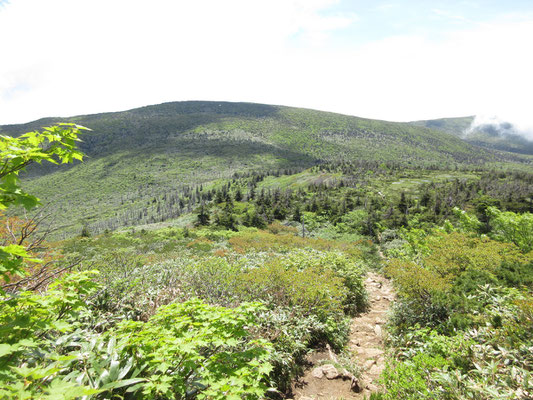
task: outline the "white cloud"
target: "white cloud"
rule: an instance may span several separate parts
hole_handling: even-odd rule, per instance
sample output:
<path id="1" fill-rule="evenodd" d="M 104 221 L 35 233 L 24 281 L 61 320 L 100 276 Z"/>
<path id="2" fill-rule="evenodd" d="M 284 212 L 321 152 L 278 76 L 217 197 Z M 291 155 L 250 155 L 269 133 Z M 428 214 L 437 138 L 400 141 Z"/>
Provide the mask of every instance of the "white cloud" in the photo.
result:
<path id="1" fill-rule="evenodd" d="M 437 17 L 442 18 L 446 18 L 454 20 L 462 21 L 466 21 L 467 20 L 464 16 L 452 13 L 446 10 L 439 9 L 435 8 L 436 9 L 432 9 L 432 11 Z"/>
<path id="2" fill-rule="evenodd" d="M 287 57 L 292 50 L 288 39 L 301 36 L 308 46 L 327 40 L 329 33 L 350 23 L 352 16 L 322 15 L 323 11 L 336 1 L 284 1 L 254 2 L 245 0 L 177 2 L 173 1 L 105 1 L 77 2 L 62 0 L 44 2 L 40 1 L 21 0 L 0 11 L 0 37 L 5 38 L 0 44 L 0 95 L 0 123 L 25 120 L 47 115 L 62 115 L 120 109 L 162 101 L 194 99 L 260 100 L 262 92 L 270 90 L 279 79 L 273 75 L 283 76 Z M 20 85 L 30 86 L 31 90 L 15 93 L 11 89 Z"/>
<path id="3" fill-rule="evenodd" d="M 345 78 L 344 88 L 354 93 L 351 101 L 345 101 L 343 108 L 345 112 L 371 117 L 398 120 L 407 120 L 478 114 L 512 115 L 512 122 L 519 119 L 533 121 L 530 109 L 533 82 L 528 71 L 533 70 L 533 54 L 528 50 L 533 32 L 532 21 L 493 23 L 449 34 L 438 40 L 432 40 L 419 36 L 398 36 L 367 44 L 352 53 L 350 61 L 344 59 L 346 67 L 338 76 Z M 347 111 L 348 103 L 352 108 Z"/>
<path id="4" fill-rule="evenodd" d="M 485 131 L 489 130 L 500 135 L 519 135 L 533 142 L 533 124 L 529 121 L 524 121 L 520 115 L 508 115 L 504 117 L 493 115 L 480 114 L 475 117 L 470 127 L 465 133 L 467 135 L 480 129 Z"/>
<path id="5" fill-rule="evenodd" d="M 249 101 L 307 107 L 379 119 L 407 120 L 488 113 L 493 114 L 510 114 L 531 121 L 528 108 L 533 87 L 529 72 L 533 70 L 533 56 L 529 50 L 533 29 L 532 20 L 495 22 L 450 34 L 437 41 L 420 36 L 398 36 L 362 45 L 338 44 L 334 39 L 344 28 L 357 24 L 357 11 L 341 14 L 331 11 L 337 2 L 325 0 L 265 1 L 236 0 L 154 1 L 123 0 L 82 2 L 63 0 L 46 1 L 19 0 L 0 10 L 0 123 L 22 122 L 45 116 L 65 116 L 86 113 L 119 110 L 167 101 L 196 99 L 201 100 Z"/>

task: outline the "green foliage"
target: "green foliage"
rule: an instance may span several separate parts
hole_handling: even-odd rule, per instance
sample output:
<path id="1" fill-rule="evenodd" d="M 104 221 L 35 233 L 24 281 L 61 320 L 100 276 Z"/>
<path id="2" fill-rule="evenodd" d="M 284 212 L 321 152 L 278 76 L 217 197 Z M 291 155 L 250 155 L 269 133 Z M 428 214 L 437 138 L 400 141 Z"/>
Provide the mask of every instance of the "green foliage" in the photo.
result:
<path id="1" fill-rule="evenodd" d="M 366 306 L 367 298 L 363 283 L 363 270 L 348 257 L 338 252 L 325 252 L 309 250 L 295 250 L 267 261 L 261 266 L 245 269 L 239 278 L 241 290 L 246 297 L 261 299 L 270 305 L 270 310 L 261 317 L 261 327 L 266 337 L 274 344 L 274 372 L 272 378 L 280 390 L 285 391 L 289 389 L 292 381 L 301 370 L 301 364 L 307 348 L 312 345 L 328 343 L 337 349 L 342 349 L 348 338 L 350 321 L 341 310 L 348 313 L 360 311 Z"/>
<path id="2" fill-rule="evenodd" d="M 38 199 L 22 190 L 19 179 L 19 173 L 25 170 L 27 166 L 35 162 L 39 163 L 46 161 L 56 164 L 60 162 L 67 163 L 82 159 L 82 154 L 76 148 L 76 143 L 80 130 L 87 129 L 73 124 L 59 124 L 61 125 L 44 128 L 43 132 L 28 132 L 17 138 L 6 136 L 0 136 L 0 161 L 2 165 L 0 172 L 0 210 L 6 209 L 10 206 L 20 205 L 28 210 L 33 208 L 39 203 Z M 30 256 L 19 243 L 6 246 L 0 246 L 0 276 L 4 282 L 9 282 L 11 276 L 16 275 L 21 276 L 25 275 L 24 266 L 24 259 L 30 260 Z M 4 290 L 0 288 L 0 296 Z"/>
<path id="3" fill-rule="evenodd" d="M 341 221 L 337 225 L 337 229 L 342 232 L 352 232 L 365 233 L 365 228 L 366 222 L 368 218 L 368 212 L 362 209 L 359 209 L 348 212 L 341 217 Z"/>
<path id="4" fill-rule="evenodd" d="M 517 214 L 513 212 L 503 212 L 494 207 L 487 208 L 487 213 L 490 217 L 490 224 L 492 228 L 492 235 L 498 239 L 514 243 L 525 253 L 533 250 L 533 214 L 529 213 Z"/>
<path id="5" fill-rule="evenodd" d="M 456 217 L 458 221 L 458 227 L 461 231 L 468 232 L 478 232 L 481 227 L 481 223 L 475 215 L 471 215 L 462 210 L 457 207 L 456 206 L 453 210 Z"/>
<path id="6" fill-rule="evenodd" d="M 85 238 L 87 238 L 91 236 L 91 233 L 89 227 L 86 225 L 85 224 L 82 228 L 80 235 L 80 237 Z"/>
<path id="7" fill-rule="evenodd" d="M 0 209 L 5 209 L 11 205 L 21 205 L 28 209 L 35 207 L 38 203 L 37 198 L 24 192 L 21 188 L 18 176 L 30 163 L 46 161 L 56 164 L 61 163 L 70 163 L 83 157 L 81 152 L 77 150 L 76 144 L 80 130 L 87 129 L 77 125 L 64 123 L 54 126 L 44 128 L 42 132 L 35 131 L 26 133 L 17 138 L 6 136 L 0 136 L 0 158 L 2 165 L 0 172 Z"/>
<path id="8" fill-rule="evenodd" d="M 263 300 L 268 308 L 259 312 L 256 324 L 250 327 L 254 337 L 261 337 L 272 343 L 270 359 L 273 369 L 268 378 L 269 384 L 284 394 L 290 389 L 293 380 L 301 371 L 305 355 L 311 347 L 327 343 L 340 350 L 347 341 L 350 325 L 345 313 L 360 311 L 366 304 L 366 294 L 364 290 L 362 261 L 339 250 L 344 248 L 353 254 L 361 254 L 344 244 L 316 239 L 305 239 L 306 243 L 324 247 L 340 247 L 332 251 L 304 250 L 278 247 L 277 238 L 284 237 L 283 243 L 290 243 L 290 238 L 303 239 L 293 236 L 294 229 L 274 222 L 265 236 L 253 228 L 242 232 L 220 231 L 208 227 L 191 230 L 189 238 L 150 231 L 143 233 L 118 233 L 68 241 L 66 249 L 75 253 L 92 255 L 92 265 L 101 270 L 98 280 L 106 288 L 94 298 L 95 307 L 93 317 L 97 320 L 100 329 L 115 329 L 121 319 L 150 321 L 166 303 L 187 301 L 198 296 L 209 304 L 235 307 L 247 300 Z M 273 242 L 269 253 L 257 252 L 250 248 L 243 254 L 232 252 L 226 245 L 228 238 L 232 242 L 242 235 L 261 239 L 270 238 Z M 158 253 L 155 262 L 150 262 L 151 256 L 139 250 L 159 239 L 166 248 L 165 240 L 178 240 L 171 253 Z M 200 251 L 196 247 L 208 242 L 210 248 Z M 139 375 L 128 376 L 123 379 L 139 379 Z M 127 358 L 122 358 L 122 365 L 126 365 Z"/>
<path id="9" fill-rule="evenodd" d="M 366 294 L 364 290 L 362 261 L 339 250 L 343 248 L 353 254 L 361 254 L 350 247 L 331 241 L 306 238 L 304 242 L 321 247 L 340 247 L 333 251 L 301 250 L 278 247 L 275 241 L 269 251 L 279 250 L 278 254 L 249 251 L 242 255 L 232 252 L 223 245 L 228 239 L 232 242 L 242 235 L 261 238 L 264 246 L 265 236 L 253 228 L 239 234 L 203 228 L 191 231 L 191 238 L 181 240 L 181 250 L 166 255 L 167 259 L 143 266 L 141 260 L 147 261 L 145 256 L 135 255 L 145 244 L 161 236 L 149 231 L 144 234 L 113 234 L 81 241 L 69 242 L 68 249 L 77 253 L 94 254 L 95 265 L 101 270 L 99 281 L 107 287 L 97 299 L 100 312 L 127 315 L 133 319 L 146 319 L 158 312 L 156 308 L 173 301 L 185 301 L 194 297 L 200 297 L 209 303 L 234 307 L 243 301 L 264 299 L 269 309 L 262 313 L 256 328 L 260 335 L 273 343 L 272 362 L 274 370 L 269 378 L 274 386 L 282 391 L 288 390 L 293 379 L 300 369 L 303 358 L 309 347 L 327 342 L 336 348 L 343 348 L 350 328 L 343 311 L 350 313 L 362 310 L 366 304 Z M 269 228 L 268 239 L 286 238 L 288 244 L 291 238 L 302 239 L 294 236 L 294 229 L 274 222 Z M 210 250 L 198 252 L 196 246 L 207 237 L 211 237 Z M 253 274 L 262 285 L 256 286 L 248 281 Z M 96 256 L 99 251 L 109 253 L 107 257 Z M 277 272 L 269 275 L 261 275 L 266 270 Z M 119 246 L 124 246 L 124 251 L 120 251 Z"/>
<path id="10" fill-rule="evenodd" d="M 0 390 L 1 398 L 53 398 L 72 399 L 81 397 L 100 396 L 123 397 L 125 393 L 136 393 L 136 397 L 152 398 L 156 397 L 184 399 L 192 395 L 199 399 L 261 398 L 266 390 L 264 379 L 271 369 L 268 359 L 270 353 L 267 341 L 252 337 L 248 329 L 255 324 L 255 317 L 261 309 L 259 305 L 243 303 L 234 309 L 206 305 L 198 300 L 162 307 L 146 322 L 126 320 L 116 323 L 113 328 L 98 321 L 98 314 L 102 309 L 102 292 L 91 278 L 91 271 L 68 274 L 50 285 L 44 293 L 21 292 L 8 295 L 2 292 L 0 315 L 0 379 L 3 384 Z M 22 204 L 29 208 L 36 204 L 37 199 L 20 191 L 17 174 L 33 161 L 70 162 L 74 159 L 81 159 L 81 154 L 74 147 L 79 128 L 52 127 L 41 134 L 34 132 L 26 134 L 17 139 L 5 138 L 0 142 L 4 167 L 1 177 L 1 205 L 5 208 L 13 204 Z M 5 281 L 13 274 L 23 274 L 24 259 L 29 255 L 22 246 L 2 246 L 1 272 Z M 119 271 L 108 267 L 103 269 L 109 284 L 104 293 L 109 296 L 111 284 L 116 292 L 136 283 L 126 281 L 140 265 L 128 269 L 128 263 L 123 263 Z M 110 258 L 115 261 L 120 254 L 116 253 Z M 102 335 L 99 329 L 106 329 Z"/>
<path id="11" fill-rule="evenodd" d="M 432 271 L 414 262 L 397 259 L 392 259 L 386 268 L 386 272 L 394 279 L 397 286 L 399 294 L 408 298 L 414 298 L 422 301 L 430 298 L 433 293 L 448 290 L 451 286 L 450 281 L 451 277 L 447 276 L 442 276 L 435 271 Z"/>
<path id="12" fill-rule="evenodd" d="M 328 315 L 338 315 L 347 296 L 347 290 L 344 286 L 342 278 L 338 277 L 332 270 L 319 268 L 313 266 L 304 268 L 297 268 L 285 265 L 284 259 L 274 259 L 265 266 L 252 269 L 243 273 L 241 277 L 243 289 L 251 299 L 255 298 L 281 306 L 298 308 L 305 315 L 317 315 L 321 320 L 325 320 Z"/>
<path id="13" fill-rule="evenodd" d="M 47 398 L 52 395 L 70 398 L 93 394 L 135 392 L 142 398 L 186 398 L 187 393 L 197 392 L 197 398 L 260 398 L 266 389 L 264 378 L 270 371 L 268 342 L 253 338 L 249 330 L 256 322 L 256 315 L 263 309 L 257 304 L 242 304 L 234 309 L 209 306 L 197 300 L 161 307 L 153 317 L 146 322 L 122 321 L 102 336 L 83 323 L 89 312 L 87 298 L 98 288 L 90 279 L 90 273 L 70 274 L 56 283 L 43 295 L 25 292 L 3 302 L 0 318 L 2 341 L 0 359 L 0 378 L 4 383 L 0 396 L 10 398 L 17 393 L 30 398 Z"/>
<path id="14" fill-rule="evenodd" d="M 527 262 L 527 256 L 522 255 L 517 247 L 510 243 L 503 243 L 494 241 L 487 238 L 479 238 L 460 233 L 454 232 L 449 234 L 439 233 L 429 237 L 427 242 L 428 244 L 429 254 L 422 257 L 423 262 L 426 268 L 436 273 L 441 277 L 452 280 L 463 272 L 472 269 L 484 270 L 488 272 L 492 273 L 500 266 L 502 262 Z"/>
<path id="15" fill-rule="evenodd" d="M 239 262 L 231 263 L 226 259 L 218 257 L 205 257 L 200 260 L 190 263 L 182 263 L 179 272 L 177 272 L 181 293 L 185 298 L 190 297 L 199 297 L 215 304 L 233 304 L 237 302 L 236 293 L 238 283 L 236 279 L 242 268 Z"/>
<path id="16" fill-rule="evenodd" d="M 524 286 L 533 289 L 533 260 L 528 263 L 512 262 L 503 262 L 500 266 L 494 273 L 495 276 L 500 284 L 511 287 L 520 287 Z"/>
<path id="17" fill-rule="evenodd" d="M 11 244 L 13 245 L 0 246 L 0 276 L 5 283 L 9 283 L 12 278 L 16 276 L 18 277 L 22 277 L 26 275 L 25 268 L 25 261 L 39 262 L 39 260 L 31 257 L 24 247 Z M 3 287 L 0 287 L 0 296 L 4 293 Z"/>
<path id="18" fill-rule="evenodd" d="M 362 248 L 366 244 L 362 241 L 354 243 L 316 238 L 312 238 L 296 236 L 292 234 L 280 234 L 278 235 L 263 231 L 242 231 L 230 238 L 229 243 L 234 250 L 240 253 L 250 252 L 252 251 L 259 252 L 263 251 L 268 252 L 286 253 L 298 248 L 308 248 L 323 251 L 338 250 L 351 257 L 358 259 L 362 258 L 363 254 Z"/>
<path id="19" fill-rule="evenodd" d="M 293 307 L 275 307 L 262 313 L 259 318 L 261 322 L 259 327 L 261 335 L 273 343 L 272 362 L 274 368 L 270 377 L 273 386 L 281 393 L 287 393 L 291 392 L 291 386 L 295 379 L 301 376 L 306 362 L 305 357 L 311 347 L 318 346 L 328 343 L 338 350 L 343 349 L 349 337 L 350 325 L 350 318 L 339 320 L 335 318 L 329 318 L 325 321 L 320 321 L 316 315 L 304 315 Z"/>
<path id="20" fill-rule="evenodd" d="M 247 328 L 253 325 L 258 310 L 256 305 L 242 305 L 234 310 L 208 306 L 198 301 L 190 301 L 182 304 L 174 304 L 160 309 L 156 315 L 146 323 L 129 321 L 120 323 L 103 337 L 90 335 L 69 345 L 66 334 L 77 326 L 61 315 L 46 327 L 41 320 L 40 329 L 36 329 L 36 322 L 25 324 L 24 339 L 3 346 L 2 378 L 7 385 L 3 394 L 8 396 L 22 390 L 33 399 L 47 393 L 74 397 L 102 392 L 138 392 L 143 397 L 186 398 L 186 393 L 197 392 L 197 398 L 259 398 L 266 389 L 262 380 L 270 371 L 268 346 L 266 342 L 250 338 Z M 66 292 L 46 294 L 45 301 L 38 299 L 42 306 L 41 311 L 56 316 L 50 302 L 59 305 L 56 298 Z M 59 332 L 62 336 L 52 342 L 50 335 L 43 335 L 43 329 Z M 69 310 L 70 317 L 75 321 L 79 319 L 73 313 L 80 310 L 81 303 Z M 36 316 L 36 309 L 32 308 L 30 314 Z M 67 352 L 73 346 L 80 349 Z M 54 348 L 50 349 L 51 343 L 58 343 Z M 31 299 L 27 298 L 22 304 L 28 303 Z M 19 385 L 24 376 L 24 386 Z M 40 354 L 31 350 L 40 349 Z M 15 367 L 22 364 L 27 366 Z"/>
<path id="21" fill-rule="evenodd" d="M 163 307 L 146 323 L 129 321 L 122 322 L 110 333 L 123 346 L 121 358 L 132 358 L 142 370 L 139 377 L 145 377 L 145 381 L 135 387 L 139 394 L 139 398 L 167 398 L 184 399 L 194 395 L 199 399 L 219 399 L 236 398 L 257 399 L 262 397 L 266 389 L 263 379 L 271 370 L 268 345 L 265 341 L 251 338 L 248 328 L 256 323 L 256 316 L 260 308 L 257 304 L 242 304 L 234 309 L 206 305 L 198 300 L 191 300 L 180 304 L 176 303 Z"/>
<path id="22" fill-rule="evenodd" d="M 527 262 L 528 258 L 522 255 L 513 244 L 496 242 L 487 238 L 480 238 L 457 232 L 448 233 L 442 232 L 436 232 L 420 240 L 418 230 L 413 230 L 407 237 L 410 244 L 402 259 L 392 259 L 386 268 L 387 273 L 394 278 L 401 295 L 407 298 L 418 299 L 426 304 L 436 292 L 449 292 L 454 284 L 461 284 L 463 288 L 466 277 L 478 273 L 488 274 L 488 281 L 499 271 L 503 263 L 513 263 L 522 264 Z M 408 260 L 409 254 L 415 260 Z"/>
<path id="23" fill-rule="evenodd" d="M 385 400 L 398 398 L 415 399 L 419 398 L 436 399 L 458 399 L 471 398 L 487 400 L 492 399 L 525 399 L 531 396 L 533 389 L 530 372 L 533 361 L 528 353 L 528 345 L 524 343 L 506 343 L 500 335 L 504 334 L 505 328 L 499 330 L 488 327 L 457 332 L 455 336 L 443 336 L 428 328 L 414 327 L 402 337 L 402 343 L 394 342 L 397 347 L 396 359 L 390 361 L 383 375 L 383 382 L 388 390 L 379 397 Z"/>
<path id="24" fill-rule="evenodd" d="M 93 132 L 80 146 L 89 157 L 86 162 L 69 168 L 44 167 L 40 172 L 32 169 L 26 184 L 27 190 L 67 212 L 60 213 L 57 218 L 67 234 L 78 234 L 81 229 L 80 220 L 88 218 L 94 232 L 134 224 L 147 224 L 175 218 L 185 210 L 200 206 L 201 202 L 189 203 L 193 198 L 188 190 L 202 184 L 204 188 L 218 186 L 220 178 L 231 179 L 233 175 L 256 171 L 309 168 L 317 163 L 356 159 L 365 162 L 376 161 L 372 176 L 365 173 L 364 181 L 379 177 L 380 166 L 390 168 L 390 162 L 412 167 L 429 166 L 452 167 L 456 164 L 481 166 L 504 162 L 516 169 L 529 159 L 484 151 L 464 144 L 463 140 L 428 129 L 402 124 L 370 120 L 316 111 L 264 105 L 202 102 L 170 103 L 123 112 L 79 116 L 68 120 L 92 128 Z M 0 127 L 5 134 L 15 135 L 35 128 L 34 124 Z M 168 198 L 178 193 L 184 203 Z M 298 182 L 305 177 L 294 177 Z"/>
<path id="25" fill-rule="evenodd" d="M 533 360 L 530 350 L 533 343 L 531 319 L 531 253 L 523 254 L 515 244 L 500 242 L 453 229 L 448 233 L 437 230 L 406 236 L 408 251 L 398 251 L 402 258 L 392 259 L 386 269 L 393 278 L 400 297 L 394 306 L 389 328 L 389 342 L 392 351 L 382 379 L 386 390 L 374 397 L 385 400 L 400 398 L 413 399 L 526 399 L 533 394 L 531 371 Z M 460 229 L 464 231 L 476 231 L 480 226 L 476 219 L 464 213 L 459 213 Z"/>
<path id="26" fill-rule="evenodd" d="M 383 375 L 383 382 L 387 388 L 387 393 L 381 398 L 385 400 L 400 399 L 412 400 L 425 399 L 436 399 L 435 393 L 438 389 L 439 385 L 431 381 L 432 374 L 435 370 L 446 367 L 446 360 L 441 356 L 435 356 L 423 354 L 416 354 L 411 360 L 399 363 L 389 363 Z"/>
<path id="27" fill-rule="evenodd" d="M 65 356 L 65 347 L 63 338 L 80 326 L 81 318 L 87 310 L 87 299 L 97 288 L 91 280 L 89 272 L 77 274 L 71 274 L 56 282 L 43 295 L 30 292 L 22 292 L 14 296 L 2 299 L 0 310 L 0 335 L 1 339 L 0 366 L 0 380 L 4 383 L 0 391 L 0 398 L 53 398 L 60 395 L 70 399 L 99 392 L 87 386 L 81 386 L 58 375 L 67 368 L 73 357 Z"/>
<path id="28" fill-rule="evenodd" d="M 357 262 L 352 258 L 338 251 L 323 251 L 303 250 L 290 252 L 282 261 L 286 268 L 295 268 L 303 272 L 308 268 L 313 268 L 319 271 L 331 270 L 339 277 L 343 280 L 343 284 L 347 290 L 347 294 L 343 303 L 345 312 L 351 315 L 364 311 L 368 305 L 367 293 L 364 285 L 363 278 L 365 274 L 365 269 L 362 265 L 361 261 Z"/>
<path id="29" fill-rule="evenodd" d="M 197 225 L 202 226 L 209 225 L 209 219 L 210 219 L 209 215 L 206 211 L 205 207 L 203 206 L 201 206 L 197 215 Z"/>
<path id="30" fill-rule="evenodd" d="M 57 374 L 68 364 L 69 357 L 62 357 L 60 350 L 61 344 L 53 340 L 71 331 L 79 324 L 79 319 L 86 306 L 85 300 L 95 287 L 89 278 L 90 273 L 73 274 L 53 283 L 44 295 L 25 292 L 8 295 L 0 288 L 0 380 L 4 383 L 0 389 L 0 398 L 57 398 L 72 399 L 99 392 L 90 388 L 58 378 Z M 40 163 L 44 160 L 53 163 L 66 163 L 82 159 L 82 155 L 75 147 L 81 127 L 71 124 L 62 124 L 58 126 L 45 128 L 43 132 L 29 132 L 17 138 L 2 136 L 0 142 L 0 157 L 2 164 L 0 175 L 0 209 L 5 209 L 13 205 L 21 205 L 28 209 L 35 207 L 39 200 L 21 189 L 18 176 L 28 165 L 34 162 Z M 4 282 L 8 282 L 13 275 L 24 276 L 27 261 L 40 261 L 31 259 L 21 240 L 18 244 L 7 245 L 0 248 L 0 274 Z"/>

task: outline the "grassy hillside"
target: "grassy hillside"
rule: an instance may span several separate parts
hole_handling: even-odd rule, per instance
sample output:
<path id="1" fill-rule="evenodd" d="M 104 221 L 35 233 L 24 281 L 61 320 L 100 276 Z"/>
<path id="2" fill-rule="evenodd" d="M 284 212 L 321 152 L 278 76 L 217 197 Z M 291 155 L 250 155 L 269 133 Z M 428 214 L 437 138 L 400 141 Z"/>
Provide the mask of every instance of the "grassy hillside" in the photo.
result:
<path id="1" fill-rule="evenodd" d="M 456 135 L 471 144 L 488 149 L 508 152 L 520 154 L 533 155 L 533 142 L 526 139 L 518 134 L 512 133 L 512 129 L 510 130 L 502 131 L 490 125 L 482 126 L 466 135 L 474 119 L 473 115 L 468 117 L 450 118 L 412 122 L 413 125 L 425 127 Z"/>
<path id="2" fill-rule="evenodd" d="M 49 118 L 22 125 L 0 126 L 1 134 L 15 135 L 57 122 L 75 122 L 93 130 L 84 135 L 81 149 L 87 156 L 84 163 L 58 168 L 51 165 L 29 171 L 24 180 L 27 189 L 52 205 L 57 214 L 56 221 L 67 230 L 78 230 L 84 221 L 92 222 L 113 218 L 124 219 L 126 215 L 154 205 L 159 197 L 186 192 L 198 184 L 215 185 L 218 180 L 243 172 L 288 169 L 303 169 L 325 161 L 355 160 L 388 162 L 429 167 L 464 165 L 480 165 L 511 161 L 524 162 L 526 158 L 483 150 L 467 144 L 457 137 L 410 124 L 385 122 L 311 110 L 257 104 L 217 102 L 173 102 L 120 112 L 79 116 L 68 118 Z"/>
<path id="3" fill-rule="evenodd" d="M 464 136 L 465 132 L 469 129 L 475 117 L 473 116 L 469 116 L 465 117 L 449 118 L 444 118 L 432 120 L 415 121 L 410 123 L 417 126 L 421 126 L 453 134 L 457 136 Z"/>
<path id="4" fill-rule="evenodd" d="M 76 189 L 100 181 L 117 186 L 104 196 L 95 190 L 82 195 L 102 212 L 94 214 L 93 222 L 112 210 L 110 201 L 129 218 L 116 219 L 124 224 L 151 224 L 97 233 L 88 228 L 80 235 L 51 243 L 44 242 L 39 221 L 0 215 L 0 398 L 125 399 L 224 400 L 228 399 L 279 400 L 326 394 L 332 398 L 353 398 L 353 393 L 375 400 L 418 399 L 434 400 L 491 399 L 532 399 L 531 370 L 533 363 L 533 176 L 531 172 L 416 164 L 410 166 L 384 160 L 330 160 L 310 157 L 321 164 L 303 169 L 306 162 L 266 151 L 273 159 L 294 167 L 274 171 L 236 172 L 230 179 L 217 179 L 193 187 L 194 182 L 215 177 L 207 172 L 187 187 L 165 193 L 156 179 L 128 199 L 119 193 L 131 182 L 109 163 L 109 156 L 94 157 L 86 164 L 41 175 L 26 176 L 36 182 L 52 182 L 74 193 L 65 193 L 64 216 L 74 221 L 80 212 Z M 25 199 L 13 175 L 29 161 L 53 155 L 67 161 L 80 154 L 71 147 L 77 131 L 57 128 L 45 138 L 57 146 L 37 149 L 44 137 L 3 138 L 0 206 L 4 209 Z M 217 164 L 221 175 L 232 171 L 221 161 Z M 109 175 L 93 176 L 98 164 Z M 67 187 L 61 178 L 78 179 Z M 119 163 L 135 166 L 127 156 Z M 80 177 L 80 171 L 86 171 L 87 184 Z M 225 154 L 213 150 L 222 161 Z M 382 273 L 392 278 L 392 287 Z"/>

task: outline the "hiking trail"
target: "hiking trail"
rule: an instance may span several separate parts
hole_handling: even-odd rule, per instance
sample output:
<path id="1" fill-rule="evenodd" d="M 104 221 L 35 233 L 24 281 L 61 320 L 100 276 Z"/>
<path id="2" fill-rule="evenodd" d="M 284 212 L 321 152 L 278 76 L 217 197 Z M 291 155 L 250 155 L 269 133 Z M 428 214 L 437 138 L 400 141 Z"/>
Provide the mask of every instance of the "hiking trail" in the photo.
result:
<path id="1" fill-rule="evenodd" d="M 356 378 L 346 370 L 337 368 L 333 365 L 338 363 L 337 357 L 329 348 L 311 353 L 307 358 L 310 365 L 300 379 L 293 384 L 293 399 L 298 400 L 315 400 L 358 399 L 369 398 L 370 394 L 378 390 L 378 379 L 385 366 L 383 343 L 383 325 L 385 324 L 390 304 L 394 299 L 394 293 L 391 282 L 384 277 L 374 272 L 369 272 L 365 281 L 365 285 L 369 298 L 369 309 L 352 320 L 349 342 L 347 348 L 352 358 L 357 364 L 361 372 L 360 376 Z"/>

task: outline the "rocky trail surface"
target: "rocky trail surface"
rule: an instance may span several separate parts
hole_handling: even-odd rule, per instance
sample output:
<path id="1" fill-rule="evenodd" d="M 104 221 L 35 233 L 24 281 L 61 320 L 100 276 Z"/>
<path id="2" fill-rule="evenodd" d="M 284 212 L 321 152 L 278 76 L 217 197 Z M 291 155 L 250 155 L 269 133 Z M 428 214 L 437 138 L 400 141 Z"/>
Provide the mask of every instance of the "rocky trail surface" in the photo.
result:
<path id="1" fill-rule="evenodd" d="M 378 390 L 378 379 L 385 366 L 383 343 L 383 328 L 391 302 L 395 298 L 391 283 L 381 275 L 372 272 L 367 275 L 365 284 L 369 297 L 370 304 L 368 310 L 353 319 L 348 347 L 349 352 L 361 371 L 360 377 L 356 377 L 340 366 L 337 357 L 329 348 L 310 354 L 308 358 L 310 365 L 306 370 L 303 377 L 293 384 L 294 400 L 312 400 L 361 399 Z"/>

